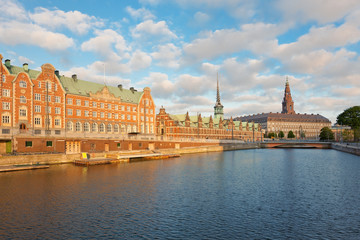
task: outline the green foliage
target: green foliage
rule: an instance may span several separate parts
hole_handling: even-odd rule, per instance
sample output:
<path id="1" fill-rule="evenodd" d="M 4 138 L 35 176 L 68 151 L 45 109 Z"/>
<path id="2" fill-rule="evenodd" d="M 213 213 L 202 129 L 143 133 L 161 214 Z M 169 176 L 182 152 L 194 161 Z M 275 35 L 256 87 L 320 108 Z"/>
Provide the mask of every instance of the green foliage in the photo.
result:
<path id="1" fill-rule="evenodd" d="M 334 140 L 334 134 L 329 127 L 323 127 L 320 132 L 320 140 L 324 141 L 333 140 Z"/>
<path id="2" fill-rule="evenodd" d="M 278 135 L 278 137 L 282 139 L 282 137 L 283 139 L 285 135 L 283 131 L 280 131 Z"/>
<path id="3" fill-rule="evenodd" d="M 291 131 L 289 131 L 288 134 L 287 138 L 295 138 L 295 136 L 293 132 Z"/>
<path id="4" fill-rule="evenodd" d="M 268 138 L 277 138 L 277 134 L 273 132 L 269 132 L 271 133 L 268 133 Z"/>
<path id="5" fill-rule="evenodd" d="M 353 129 L 356 129 L 360 127 L 360 106 L 354 106 L 345 110 L 344 112 L 337 116 L 337 124 L 341 125 L 345 125 L 349 126 Z"/>

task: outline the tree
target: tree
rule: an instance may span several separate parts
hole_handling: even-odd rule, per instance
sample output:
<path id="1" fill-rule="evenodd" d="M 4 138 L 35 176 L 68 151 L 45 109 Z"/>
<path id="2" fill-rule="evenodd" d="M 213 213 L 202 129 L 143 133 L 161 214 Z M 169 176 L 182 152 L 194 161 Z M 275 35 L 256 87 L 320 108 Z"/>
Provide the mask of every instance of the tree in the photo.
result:
<path id="1" fill-rule="evenodd" d="M 326 141 L 330 140 L 334 140 L 334 134 L 329 127 L 323 127 L 320 132 L 320 136 L 319 136 L 321 141 L 325 141 L 326 139 Z"/>
<path id="2" fill-rule="evenodd" d="M 280 137 L 281 139 L 285 136 L 283 131 L 280 131 L 278 135 L 279 139 Z"/>
<path id="3" fill-rule="evenodd" d="M 275 138 L 275 133 L 271 132 L 269 133 L 268 134 L 268 138 Z"/>
<path id="4" fill-rule="evenodd" d="M 337 124 L 341 125 L 345 125 L 349 126 L 353 129 L 354 133 L 354 141 L 355 141 L 359 140 L 360 130 L 359 132 L 360 126 L 360 106 L 354 106 L 347 109 L 343 112 L 337 116 Z"/>
<path id="5" fill-rule="evenodd" d="M 294 133 L 290 130 L 288 133 L 287 139 L 288 138 L 295 138 L 295 137 Z"/>

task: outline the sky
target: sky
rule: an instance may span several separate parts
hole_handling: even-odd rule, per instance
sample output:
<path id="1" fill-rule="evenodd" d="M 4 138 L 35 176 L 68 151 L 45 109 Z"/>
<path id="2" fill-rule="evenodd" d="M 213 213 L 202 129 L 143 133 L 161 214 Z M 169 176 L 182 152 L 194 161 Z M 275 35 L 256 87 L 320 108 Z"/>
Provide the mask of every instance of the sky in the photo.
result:
<path id="1" fill-rule="evenodd" d="M 320 114 L 330 119 L 334 125 L 338 115 L 345 109 L 360 104 L 360 1 L 354 0 L 158 0 L 0 0 L 0 53 L 14 65 L 20 66 L 27 62 L 30 69 L 40 70 L 41 64 L 50 63 L 65 76 L 77 75 L 79 79 L 102 83 L 113 86 L 120 84 L 127 88 L 134 87 L 139 90 L 149 86 L 158 110 L 162 105 L 170 114 L 200 113 L 204 116 L 212 115 L 216 99 L 216 83 L 218 74 L 221 102 L 224 106 L 225 117 L 234 117 L 265 112 L 280 112 L 286 78 L 288 78 L 297 113 Z"/>

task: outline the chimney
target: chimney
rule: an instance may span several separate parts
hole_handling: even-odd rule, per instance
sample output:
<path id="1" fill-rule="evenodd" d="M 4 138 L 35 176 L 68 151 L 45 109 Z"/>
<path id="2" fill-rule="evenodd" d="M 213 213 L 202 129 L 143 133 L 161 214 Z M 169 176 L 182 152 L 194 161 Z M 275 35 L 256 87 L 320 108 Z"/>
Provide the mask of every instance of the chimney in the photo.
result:
<path id="1" fill-rule="evenodd" d="M 118 87 L 121 91 L 122 89 L 122 84 L 119 84 Z"/>
<path id="2" fill-rule="evenodd" d="M 11 59 L 6 59 L 5 61 L 5 65 L 8 69 L 9 68 L 11 67 L 10 60 Z"/>
<path id="3" fill-rule="evenodd" d="M 131 92 L 134 93 L 135 90 L 134 87 L 130 87 Z"/>
<path id="4" fill-rule="evenodd" d="M 77 80 L 77 76 L 78 75 L 74 74 L 73 73 L 72 78 L 74 81 L 75 82 L 77 82 L 78 78 Z"/>
<path id="5" fill-rule="evenodd" d="M 23 66 L 24 71 L 27 72 L 28 72 L 29 68 L 28 70 L 28 63 L 24 63 Z"/>
<path id="6" fill-rule="evenodd" d="M 58 77 L 60 77 L 59 72 L 59 70 L 55 70 L 55 75 Z"/>

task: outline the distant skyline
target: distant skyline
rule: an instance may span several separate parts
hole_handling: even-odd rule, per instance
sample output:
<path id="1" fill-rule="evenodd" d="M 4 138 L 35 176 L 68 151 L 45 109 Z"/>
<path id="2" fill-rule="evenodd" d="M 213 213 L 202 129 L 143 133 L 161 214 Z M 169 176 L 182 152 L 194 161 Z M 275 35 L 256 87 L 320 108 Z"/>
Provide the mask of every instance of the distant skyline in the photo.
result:
<path id="1" fill-rule="evenodd" d="M 320 114 L 330 119 L 334 125 L 337 116 L 345 109 L 360 103 L 360 2 L 356 0 L 271 0 L 267 1 L 255 0 L 120 0 L 86 0 L 54 0 L 10 1 L 0 0 L 0 53 L 14 65 L 29 64 L 29 68 L 39 70 L 42 64 L 50 63 L 64 75 L 77 74 L 79 79 L 104 83 L 104 70 L 106 85 L 141 88 L 150 87 L 157 107 L 164 106 L 167 112 L 176 114 L 201 112 L 203 116 L 213 115 L 213 107 L 216 101 L 216 77 L 219 72 L 221 102 L 224 106 L 225 117 L 233 117 L 266 112 L 280 112 L 286 78 L 288 76 L 296 112 Z"/>

